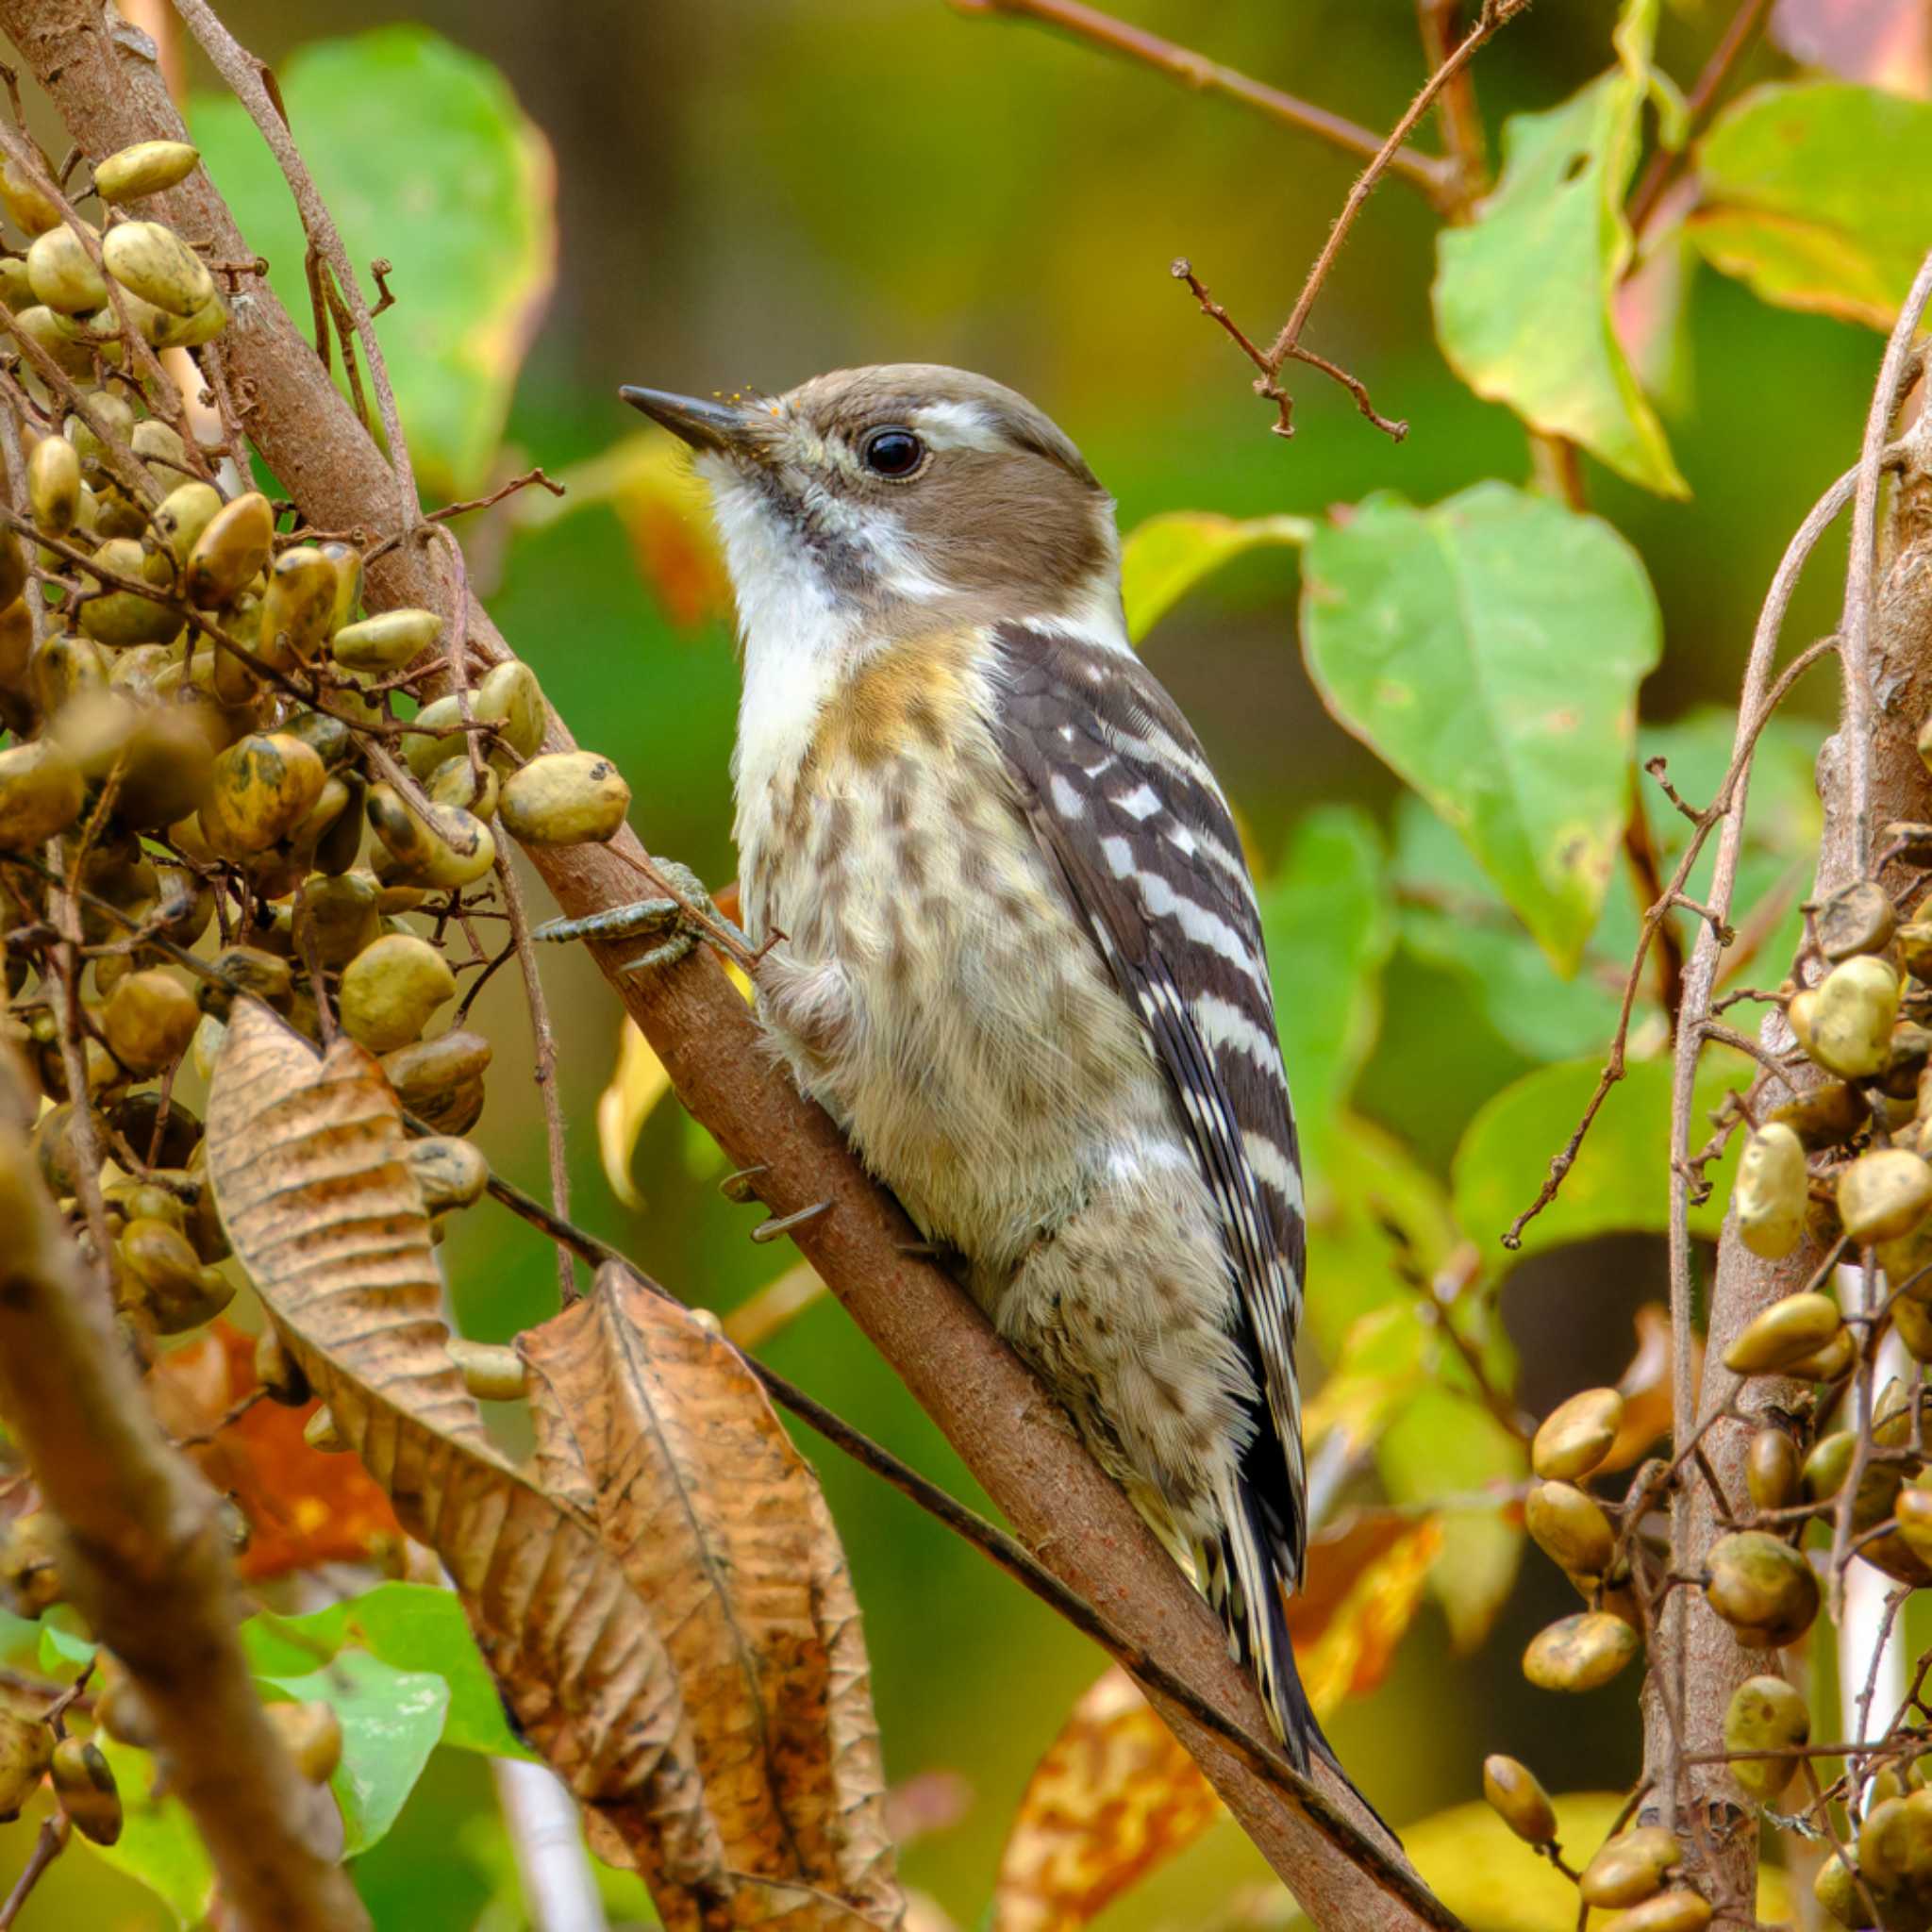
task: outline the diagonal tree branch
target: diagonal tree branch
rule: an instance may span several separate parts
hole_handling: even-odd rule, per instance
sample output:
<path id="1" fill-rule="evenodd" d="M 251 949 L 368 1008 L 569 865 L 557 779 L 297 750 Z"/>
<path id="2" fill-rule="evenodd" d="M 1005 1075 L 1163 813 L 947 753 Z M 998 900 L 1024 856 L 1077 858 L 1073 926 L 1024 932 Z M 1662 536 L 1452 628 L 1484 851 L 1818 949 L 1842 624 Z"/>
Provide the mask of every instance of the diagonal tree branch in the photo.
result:
<path id="1" fill-rule="evenodd" d="M 1026 1544 L 1070 1589 L 1105 1610 L 1121 1633 L 1247 1729 L 1266 1735 L 1255 1688 L 1228 1658 L 1218 1624 L 1117 1488 L 1091 1460 L 1043 1391 L 947 1275 L 912 1254 L 917 1237 L 900 1209 L 865 1176 L 831 1122 L 774 1074 L 759 1051 L 756 1023 L 708 951 L 643 976 L 620 971 L 630 946 L 592 945 L 598 963 L 663 1060 L 682 1101 L 741 1165 L 757 1169 L 757 1191 L 778 1216 L 831 1203 L 796 1230 L 799 1247 L 922 1402 Z M 244 430 L 312 523 L 388 538 L 414 521 L 391 470 L 274 295 L 259 287 L 238 299 L 223 346 Z M 141 140 L 183 137 L 144 35 L 102 27 L 97 0 L 0 0 L 0 23 L 92 158 Z M 1319 1924 L 1365 1932 L 1457 1923 L 1415 1880 L 1372 1876 L 1304 1812 L 1283 1802 L 1229 1746 L 1156 1695 L 1157 1704 L 1260 1849 Z M 635 899 L 652 872 L 628 831 L 608 846 L 558 848 L 530 854 L 564 913 L 585 917 Z M 217 191 L 198 175 L 158 200 L 161 216 L 231 258 L 245 245 Z M 420 546 L 400 543 L 370 574 L 374 605 L 435 604 L 441 587 Z M 466 626 L 469 648 L 494 661 L 510 654 L 492 623 L 473 599 Z M 1324 1786 L 1369 1835 L 1380 1836 L 1338 1780 Z M 547 749 L 568 748 L 569 733 L 554 720 Z"/>
<path id="2" fill-rule="evenodd" d="M 236 1635 L 236 1583 L 211 1491 L 165 1442 L 108 1310 L 39 1177 L 25 1133 L 26 1088 L 0 1057 L 0 1415 L 31 1465 L 62 1534 L 61 1576 L 99 1637 L 126 1666 L 154 1719 L 175 1790 L 188 1805 L 212 1855 L 234 1922 L 248 1932 L 352 1932 L 369 1923 L 347 1874 L 303 1828 L 315 1798 L 268 1723 Z"/>
<path id="3" fill-rule="evenodd" d="M 1361 157 L 1374 157 L 1383 142 L 1373 130 L 1212 60 L 1205 56 L 1075 0 L 949 0 L 958 12 L 1026 21 L 1056 29 L 1150 67 L 1189 88 L 1232 99 L 1274 122 L 1312 135 L 1343 151 Z M 1403 145 L 1390 158 L 1391 170 L 1440 204 L 1452 188 L 1454 172 L 1450 162 Z"/>

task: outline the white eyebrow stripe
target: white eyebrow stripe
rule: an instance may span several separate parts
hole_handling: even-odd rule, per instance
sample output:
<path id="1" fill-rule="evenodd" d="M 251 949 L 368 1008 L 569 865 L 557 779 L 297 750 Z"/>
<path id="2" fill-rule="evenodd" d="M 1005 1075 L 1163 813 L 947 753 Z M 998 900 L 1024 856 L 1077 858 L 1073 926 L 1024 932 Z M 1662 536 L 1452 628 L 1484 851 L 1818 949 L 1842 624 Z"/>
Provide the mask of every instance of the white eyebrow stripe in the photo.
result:
<path id="1" fill-rule="evenodd" d="M 969 449 L 1000 454 L 1011 448 L 993 418 L 979 404 L 958 401 L 927 404 L 910 413 L 909 423 L 932 450 Z"/>

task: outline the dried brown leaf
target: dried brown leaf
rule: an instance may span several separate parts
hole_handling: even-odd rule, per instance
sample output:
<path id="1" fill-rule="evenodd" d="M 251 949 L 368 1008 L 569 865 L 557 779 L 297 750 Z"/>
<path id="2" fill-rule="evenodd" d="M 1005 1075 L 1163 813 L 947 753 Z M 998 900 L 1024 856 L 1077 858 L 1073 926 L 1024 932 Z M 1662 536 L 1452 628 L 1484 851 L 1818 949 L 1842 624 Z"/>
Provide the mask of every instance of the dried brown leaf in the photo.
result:
<path id="1" fill-rule="evenodd" d="M 449 1354 L 426 1214 L 404 1154 L 400 1110 L 373 1057 L 345 1040 L 319 1058 L 258 1008 L 238 1002 L 213 1077 L 207 1125 L 210 1180 L 233 1247 L 342 1435 L 389 1492 L 404 1527 L 437 1550 L 455 1581 L 481 1649 L 526 1735 L 642 1872 L 670 1932 L 740 1924 L 721 1838 L 707 1810 L 691 1727 L 663 1643 L 622 1571 L 576 1512 L 508 1465 L 492 1447 Z"/>
<path id="2" fill-rule="evenodd" d="M 1030 1778 L 1002 1854 L 994 1900 L 994 1932 L 1074 1932 L 1162 1863 L 1193 1842 L 1220 1813 L 1220 1801 L 1198 1767 L 1122 1669 L 1108 1669 L 1081 1698 Z"/>
<path id="3" fill-rule="evenodd" d="M 862 1631 L 842 1553 L 816 1482 L 738 1351 L 682 1308 L 619 1268 L 605 1268 L 588 1298 L 521 1339 L 545 1483 L 589 1503 L 599 1534 L 649 1609 L 685 1694 L 701 1774 L 734 1879 L 762 1879 L 763 1905 L 740 1921 L 807 1928 L 853 1923 L 896 1924 L 905 1910 L 884 1820 L 884 1786 Z"/>

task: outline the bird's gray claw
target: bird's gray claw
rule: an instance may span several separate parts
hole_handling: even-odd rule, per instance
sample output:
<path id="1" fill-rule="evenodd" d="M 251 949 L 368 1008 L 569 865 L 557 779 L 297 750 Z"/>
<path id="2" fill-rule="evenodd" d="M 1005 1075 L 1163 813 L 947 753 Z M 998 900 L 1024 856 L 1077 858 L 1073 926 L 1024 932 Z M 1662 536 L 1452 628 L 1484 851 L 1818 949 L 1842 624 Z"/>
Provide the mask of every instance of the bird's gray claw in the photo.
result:
<path id="1" fill-rule="evenodd" d="M 698 939 L 709 937 L 685 908 L 702 908 L 705 917 L 748 954 L 754 950 L 740 929 L 719 913 L 701 879 L 678 860 L 654 859 L 656 869 L 675 896 L 643 899 L 579 919 L 556 918 L 535 928 L 531 938 L 551 943 L 584 940 L 609 941 L 638 937 L 653 937 L 660 941 L 621 967 L 625 973 L 645 972 L 674 964 L 688 955 Z"/>

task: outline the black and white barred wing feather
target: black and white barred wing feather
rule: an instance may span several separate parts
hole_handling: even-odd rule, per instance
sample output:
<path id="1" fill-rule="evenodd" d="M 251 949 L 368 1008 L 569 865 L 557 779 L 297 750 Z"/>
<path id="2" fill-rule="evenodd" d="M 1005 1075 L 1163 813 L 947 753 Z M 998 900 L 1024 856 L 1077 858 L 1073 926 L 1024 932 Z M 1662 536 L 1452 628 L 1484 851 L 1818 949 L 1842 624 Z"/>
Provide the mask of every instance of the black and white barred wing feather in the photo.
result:
<path id="1" fill-rule="evenodd" d="M 1305 1544 L 1301 1434 L 1293 1347 L 1300 1313 L 1307 1244 L 1298 1151 L 1278 1043 L 1257 908 L 1230 813 L 1187 721 L 1152 675 L 1132 656 L 1043 628 L 1008 625 L 997 629 L 1000 744 L 1038 838 L 1124 993 L 1134 1001 L 1182 1108 L 1201 1168 L 1217 1204 L 1244 1332 L 1239 1335 L 1267 1402 L 1241 1466 L 1242 1501 L 1285 1584 L 1299 1583 Z M 1229 1579 L 1209 1574 L 1210 1593 L 1221 1596 Z"/>

